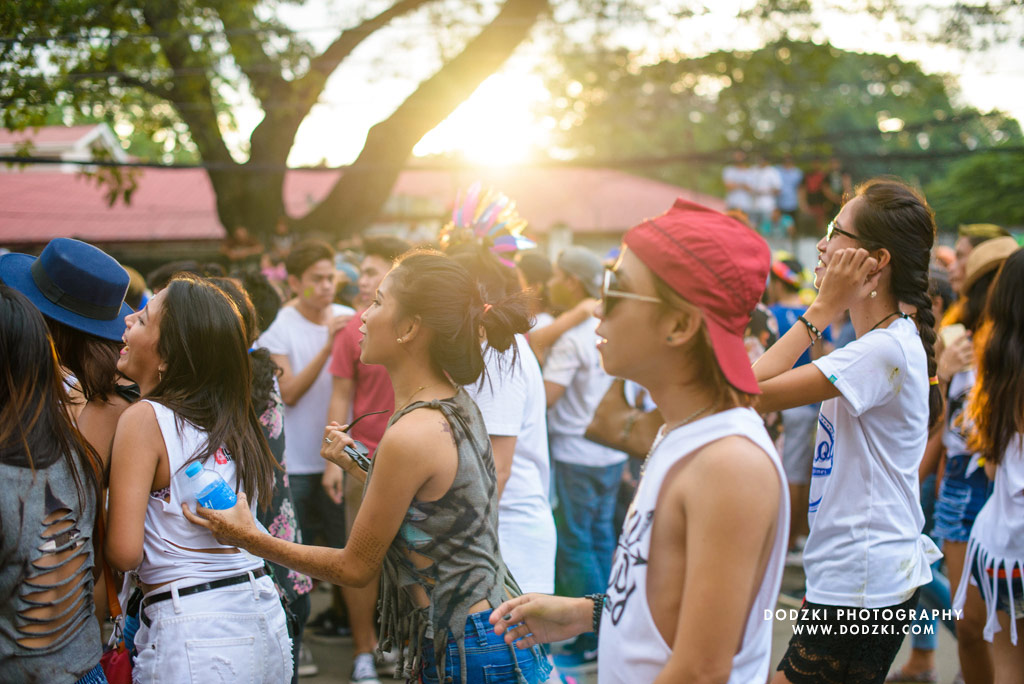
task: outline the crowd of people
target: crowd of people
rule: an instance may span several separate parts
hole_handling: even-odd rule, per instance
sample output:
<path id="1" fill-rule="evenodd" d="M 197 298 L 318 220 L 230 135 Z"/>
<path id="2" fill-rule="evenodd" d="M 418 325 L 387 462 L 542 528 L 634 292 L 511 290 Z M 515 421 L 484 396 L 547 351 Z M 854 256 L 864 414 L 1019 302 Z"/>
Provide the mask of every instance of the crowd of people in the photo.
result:
<path id="1" fill-rule="evenodd" d="M 771 165 L 766 156 L 757 156 L 755 165 L 749 165 L 745 152 L 735 151 L 731 164 L 724 166 L 721 179 L 725 188 L 726 212 L 749 225 L 774 244 L 792 243 L 802 228 L 804 233 L 815 235 L 839 212 L 845 198 L 850 196 L 853 190 L 852 178 L 838 158 L 833 157 L 824 166 L 820 160 L 812 161 L 806 172 L 796 165 L 791 155 L 785 155 L 779 164 Z"/>
<path id="2" fill-rule="evenodd" d="M 853 188 L 838 164 L 805 175 L 791 163 L 747 167 L 739 155 L 726 172 L 727 214 L 684 200 L 627 230 L 614 262 L 574 245 L 549 260 L 526 238 L 507 198 L 471 188 L 434 245 L 412 245 L 395 237 L 368 237 L 341 253 L 325 240 L 275 238 L 273 264 L 245 233 L 228 248 L 232 269 L 175 261 L 142 278 L 91 244 L 58 237 L 36 255 L 0 255 L 0 468 L 11 484 L 0 496 L 3 548 L 0 680 L 35 682 L 286 682 L 316 671 L 306 635 L 352 633 L 352 684 L 379 684 L 381 673 L 416 682 L 564 682 L 593 662 L 601 684 L 648 682 L 806 683 L 935 681 L 936 617 L 954 632 L 964 683 L 1024 682 L 1024 587 L 1024 249 L 998 225 L 962 225 L 954 251 L 938 249 L 934 216 L 922 194 L 900 181 L 875 179 Z M 781 662 L 771 662 L 776 606 L 786 565 L 802 566 L 806 579 L 803 603 Z M 813 275 L 789 253 L 773 253 L 764 237 L 789 235 L 798 210 L 822 220 Z M 196 473 L 223 480 L 235 496 L 223 508 L 198 505 L 189 485 Z M 330 607 L 313 617 L 309 594 L 318 582 L 333 593 Z M 913 634 L 909 660 L 894 663 L 907 633 Z"/>

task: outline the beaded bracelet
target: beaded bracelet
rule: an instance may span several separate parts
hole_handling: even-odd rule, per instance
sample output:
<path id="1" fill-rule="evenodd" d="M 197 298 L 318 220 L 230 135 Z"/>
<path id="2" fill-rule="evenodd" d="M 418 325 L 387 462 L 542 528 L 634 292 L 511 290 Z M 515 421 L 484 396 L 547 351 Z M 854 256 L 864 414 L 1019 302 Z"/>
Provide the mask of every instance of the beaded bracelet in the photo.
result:
<path id="1" fill-rule="evenodd" d="M 805 325 L 812 339 L 812 343 L 822 338 L 822 332 L 802 315 L 797 318 L 801 322 Z"/>
<path id="2" fill-rule="evenodd" d="M 599 632 L 604 604 L 606 598 L 606 594 L 589 594 L 584 597 L 591 600 L 594 603 L 592 621 L 593 632 L 598 633 Z"/>

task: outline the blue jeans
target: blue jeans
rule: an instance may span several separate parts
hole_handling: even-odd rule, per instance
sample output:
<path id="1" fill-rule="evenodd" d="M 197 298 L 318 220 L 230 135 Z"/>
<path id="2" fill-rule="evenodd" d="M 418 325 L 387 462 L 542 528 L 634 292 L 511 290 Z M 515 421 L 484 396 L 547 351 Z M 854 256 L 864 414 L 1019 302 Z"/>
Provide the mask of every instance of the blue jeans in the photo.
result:
<path id="1" fill-rule="evenodd" d="M 96 666 L 77 681 L 76 684 L 107 684 L 108 681 L 100 664 L 97 664 Z"/>
<path id="2" fill-rule="evenodd" d="M 593 593 L 603 593 L 607 587 L 617 535 L 613 521 L 617 494 L 625 462 L 601 468 L 553 461 L 556 488 L 561 509 L 557 518 L 558 543 L 556 561 L 556 593 L 569 596 L 580 596 Z"/>
<path id="3" fill-rule="evenodd" d="M 504 643 L 504 635 L 496 635 L 488 619 L 492 611 L 488 610 L 469 615 L 466 622 L 463 644 L 466 660 L 466 681 L 462 680 L 458 643 L 450 637 L 444 654 L 445 662 L 445 677 L 443 681 L 447 684 L 537 684 L 546 681 L 550 668 L 543 650 L 538 647 L 523 650 L 515 649 L 515 657 L 522 679 L 517 676 L 512 647 Z M 422 656 L 423 664 L 420 680 L 423 684 L 440 684 L 436 666 L 437 660 L 432 639 L 424 639 Z"/>

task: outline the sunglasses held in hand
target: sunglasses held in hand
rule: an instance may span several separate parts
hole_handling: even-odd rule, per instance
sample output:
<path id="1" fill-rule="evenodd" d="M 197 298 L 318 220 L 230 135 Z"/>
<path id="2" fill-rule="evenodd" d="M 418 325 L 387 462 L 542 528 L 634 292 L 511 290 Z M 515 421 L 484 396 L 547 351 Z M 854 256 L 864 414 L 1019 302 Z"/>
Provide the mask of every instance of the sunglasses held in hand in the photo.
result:
<path id="1" fill-rule="evenodd" d="M 343 447 L 344 452 L 366 473 L 370 466 L 369 451 L 367 447 L 358 440 L 354 440 L 354 444 Z M 380 414 L 389 412 L 385 409 L 369 412 L 361 415 L 349 423 L 343 431 L 347 433 L 359 421 L 368 416 Z"/>

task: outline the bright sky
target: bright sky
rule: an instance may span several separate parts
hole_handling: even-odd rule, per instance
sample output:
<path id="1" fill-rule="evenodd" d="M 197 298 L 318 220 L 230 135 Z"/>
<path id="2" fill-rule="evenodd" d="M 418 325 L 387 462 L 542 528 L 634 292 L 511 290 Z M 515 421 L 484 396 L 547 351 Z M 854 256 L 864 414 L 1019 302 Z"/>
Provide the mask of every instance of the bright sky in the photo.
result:
<path id="1" fill-rule="evenodd" d="M 358 155 L 370 127 L 390 114 L 418 84 L 438 66 L 429 48 L 422 52 L 398 47 L 403 39 L 420 44 L 431 41 L 431 28 L 424 17 L 410 17 L 379 37 L 370 38 L 335 72 L 317 105 L 301 126 L 288 161 L 292 165 L 316 164 L 325 159 L 330 166 L 349 163 Z M 413 149 L 416 156 L 447 152 L 477 163 L 501 165 L 523 161 L 549 143 L 553 122 L 536 117 L 534 109 L 549 96 L 539 76 L 532 72 L 544 53 L 536 42 L 522 45 L 501 71 L 487 79 L 475 93 Z M 946 48 L 902 42 L 891 28 L 867 17 L 823 13 L 821 41 L 827 39 L 841 49 L 865 49 L 920 61 L 927 72 L 954 74 L 958 79 L 964 102 L 985 111 L 1001 109 L 1024 122 L 1024 49 L 1020 45 L 1006 46 L 984 53 L 966 54 Z M 735 11 L 745 0 L 717 0 L 710 15 L 687 25 L 686 46 L 680 45 L 678 37 L 653 41 L 642 25 L 624 26 L 616 37 L 629 48 L 642 47 L 651 54 L 712 49 L 740 44 L 757 45 L 760 38 L 735 22 Z M 341 26 L 344 22 L 322 0 L 281 9 L 286 22 L 295 28 Z M 235 112 L 239 128 L 237 140 L 245 140 L 262 115 L 252 103 L 241 103 Z M 325 45 L 335 34 L 327 29 L 305 34 L 317 45 Z"/>

